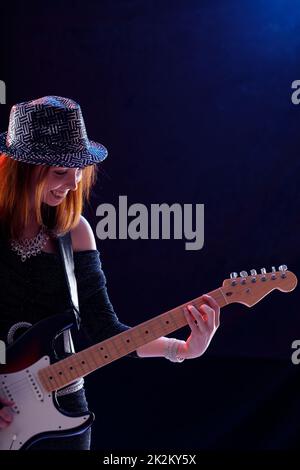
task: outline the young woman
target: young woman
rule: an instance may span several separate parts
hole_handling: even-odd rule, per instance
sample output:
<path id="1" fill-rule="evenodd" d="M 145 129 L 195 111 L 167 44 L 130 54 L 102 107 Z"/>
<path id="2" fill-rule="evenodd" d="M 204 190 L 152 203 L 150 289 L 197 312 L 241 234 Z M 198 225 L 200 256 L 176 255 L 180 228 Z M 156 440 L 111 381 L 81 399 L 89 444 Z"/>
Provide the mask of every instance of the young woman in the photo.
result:
<path id="1" fill-rule="evenodd" d="M 72 242 L 82 329 L 94 344 L 130 328 L 118 320 L 108 297 L 105 276 L 103 272 L 93 232 L 87 220 L 81 215 L 84 206 L 96 181 L 97 165 L 107 157 L 107 151 L 104 146 L 88 139 L 80 107 L 74 100 L 55 96 L 48 96 L 35 100 L 17 104 L 11 110 L 8 131 L 0 135 L 0 309 L 0 339 L 10 344 L 29 327 L 44 318 L 66 311 L 71 307 L 57 244 L 57 236 L 70 231 Z M 192 331 L 186 341 L 162 337 L 139 348 L 131 355 L 137 357 L 164 357 L 175 362 L 201 356 L 207 348 L 219 324 L 220 309 L 213 298 L 204 295 L 205 304 L 198 310 L 192 305 L 183 312 Z M 57 392 L 59 405 L 67 411 L 87 411 L 87 406 L 82 379 Z M 90 449 L 90 429 L 82 434 L 66 438 L 41 440 L 31 448 L 35 449 Z M 13 419 L 13 403 L 0 395 L 0 430 L 9 426 Z"/>

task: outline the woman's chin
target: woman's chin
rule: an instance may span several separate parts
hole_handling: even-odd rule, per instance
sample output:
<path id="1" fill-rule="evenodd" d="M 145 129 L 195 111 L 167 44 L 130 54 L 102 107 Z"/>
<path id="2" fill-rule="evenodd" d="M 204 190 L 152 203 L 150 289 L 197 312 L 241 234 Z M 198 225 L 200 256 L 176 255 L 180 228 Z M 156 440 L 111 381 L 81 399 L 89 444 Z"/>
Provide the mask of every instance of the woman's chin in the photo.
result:
<path id="1" fill-rule="evenodd" d="M 47 196 L 45 200 L 44 201 L 47 205 L 55 207 L 56 206 L 60 204 L 65 198 L 65 196 L 60 197 L 56 197 L 55 195 L 50 192 Z"/>
<path id="2" fill-rule="evenodd" d="M 51 207 L 55 207 L 61 204 L 63 200 L 64 199 L 58 200 L 60 201 L 55 201 L 51 198 L 52 199 L 48 198 L 44 201 L 45 204 Z"/>

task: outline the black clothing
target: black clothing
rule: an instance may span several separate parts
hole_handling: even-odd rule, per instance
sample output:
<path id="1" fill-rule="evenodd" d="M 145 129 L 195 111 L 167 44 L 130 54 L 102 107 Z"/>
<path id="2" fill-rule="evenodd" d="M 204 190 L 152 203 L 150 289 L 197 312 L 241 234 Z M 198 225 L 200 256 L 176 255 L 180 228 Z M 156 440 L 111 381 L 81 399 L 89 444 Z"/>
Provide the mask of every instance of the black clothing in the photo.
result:
<path id="1" fill-rule="evenodd" d="M 7 332 L 12 325 L 18 322 L 28 322 L 33 324 L 42 319 L 66 311 L 70 309 L 70 302 L 63 270 L 62 261 L 59 254 L 43 252 L 22 262 L 20 256 L 11 250 L 4 240 L 0 238 L 0 339 L 6 342 Z M 75 274 L 77 282 L 81 324 L 82 328 L 92 343 L 99 342 L 130 328 L 119 321 L 108 296 L 105 276 L 101 267 L 100 254 L 98 250 L 88 250 L 74 253 Z M 130 355 L 137 357 L 135 352 Z"/>

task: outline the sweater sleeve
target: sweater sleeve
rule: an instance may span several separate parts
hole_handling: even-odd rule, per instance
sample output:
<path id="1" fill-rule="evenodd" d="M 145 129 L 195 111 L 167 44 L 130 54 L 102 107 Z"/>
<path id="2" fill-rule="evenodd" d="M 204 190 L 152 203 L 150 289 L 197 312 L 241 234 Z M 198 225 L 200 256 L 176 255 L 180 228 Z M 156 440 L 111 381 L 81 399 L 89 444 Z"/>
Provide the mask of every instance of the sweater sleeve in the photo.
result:
<path id="1" fill-rule="evenodd" d="M 91 250 L 83 252 L 74 252 L 75 273 L 77 281 L 80 314 L 81 318 L 81 325 L 88 338 L 92 343 L 96 343 L 118 334 L 129 329 L 130 327 L 120 322 L 109 299 L 106 284 L 106 278 L 101 265 L 100 254 L 98 250 Z M 139 358 L 135 350 L 127 356 Z"/>

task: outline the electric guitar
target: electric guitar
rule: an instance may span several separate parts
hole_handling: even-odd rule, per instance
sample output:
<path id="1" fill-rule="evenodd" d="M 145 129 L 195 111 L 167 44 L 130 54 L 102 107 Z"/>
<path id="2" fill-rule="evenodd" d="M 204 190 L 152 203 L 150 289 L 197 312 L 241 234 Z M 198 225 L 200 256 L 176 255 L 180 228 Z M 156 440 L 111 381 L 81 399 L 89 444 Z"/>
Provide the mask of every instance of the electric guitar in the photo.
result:
<path id="1" fill-rule="evenodd" d="M 16 340 L 7 350 L 6 364 L 0 366 L 0 396 L 14 401 L 12 423 L 4 429 L 0 429 L 0 450 L 12 450 L 27 449 L 39 440 L 54 437 L 61 437 L 78 434 L 86 430 L 93 423 L 94 415 L 90 412 L 71 414 L 60 409 L 56 397 L 56 391 L 100 368 L 126 355 L 152 340 L 169 334 L 183 327 L 187 324 L 182 308 L 192 303 L 197 309 L 204 303 L 201 296 L 190 301 L 99 343 L 56 362 L 53 345 L 56 337 L 75 323 L 72 314 L 60 314 L 45 319 L 37 323 Z M 274 267 L 269 274 L 264 268 L 259 275 L 252 269 L 250 275 L 243 270 L 238 278 L 237 273 L 231 273 L 230 279 L 226 279 L 221 287 L 208 293 L 222 307 L 234 303 L 241 303 L 251 308 L 273 290 L 277 289 L 283 292 L 290 292 L 297 286 L 297 277 L 285 266 L 280 266 L 277 272 Z"/>

